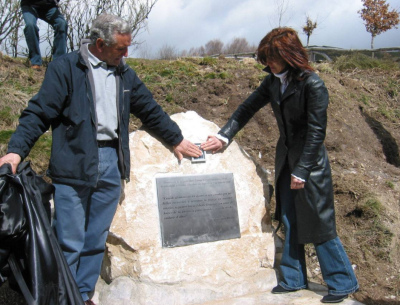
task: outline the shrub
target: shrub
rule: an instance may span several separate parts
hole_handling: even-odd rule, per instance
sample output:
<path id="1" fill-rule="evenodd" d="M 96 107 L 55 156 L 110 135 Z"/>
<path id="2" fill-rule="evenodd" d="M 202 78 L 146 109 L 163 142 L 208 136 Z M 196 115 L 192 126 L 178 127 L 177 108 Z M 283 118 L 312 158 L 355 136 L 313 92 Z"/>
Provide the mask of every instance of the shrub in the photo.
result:
<path id="1" fill-rule="evenodd" d="M 377 68 L 385 70 L 390 70 L 398 68 L 398 65 L 392 61 L 388 59 L 380 59 L 372 58 L 363 54 L 357 53 L 349 55 L 343 55 L 337 58 L 334 63 L 334 68 L 340 71 L 359 69 L 363 70 Z"/>
<path id="2" fill-rule="evenodd" d="M 217 63 L 217 59 L 212 57 L 205 57 L 200 61 L 200 65 L 215 65 Z"/>

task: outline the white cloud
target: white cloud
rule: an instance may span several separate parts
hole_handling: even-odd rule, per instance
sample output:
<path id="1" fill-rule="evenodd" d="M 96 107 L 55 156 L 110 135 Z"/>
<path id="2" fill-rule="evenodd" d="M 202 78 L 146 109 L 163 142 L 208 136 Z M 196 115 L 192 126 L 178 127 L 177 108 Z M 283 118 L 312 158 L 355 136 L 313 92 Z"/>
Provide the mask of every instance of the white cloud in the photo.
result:
<path id="1" fill-rule="evenodd" d="M 277 26 L 277 20 L 275 0 L 159 0 L 150 14 L 148 23 L 149 31 L 140 35 L 139 40 L 146 40 L 151 47 L 153 52 L 157 51 L 161 46 L 167 44 L 175 47 L 179 50 L 187 50 L 193 47 L 199 47 L 214 39 L 221 39 L 225 44 L 235 37 L 244 37 L 251 43 L 257 44 L 268 31 Z M 314 20 L 317 20 L 319 24 L 310 39 L 310 45 L 326 45 L 347 48 L 370 48 L 370 34 L 366 32 L 363 22 L 357 11 L 362 8 L 362 0 L 290 0 L 290 6 L 284 16 L 284 25 L 293 27 L 298 31 L 301 39 L 305 43 L 305 36 L 301 30 L 307 14 Z M 400 30 L 393 29 L 376 37 L 375 44 L 376 48 L 400 45 Z M 392 8 L 400 9 L 400 0 L 387 0 Z"/>

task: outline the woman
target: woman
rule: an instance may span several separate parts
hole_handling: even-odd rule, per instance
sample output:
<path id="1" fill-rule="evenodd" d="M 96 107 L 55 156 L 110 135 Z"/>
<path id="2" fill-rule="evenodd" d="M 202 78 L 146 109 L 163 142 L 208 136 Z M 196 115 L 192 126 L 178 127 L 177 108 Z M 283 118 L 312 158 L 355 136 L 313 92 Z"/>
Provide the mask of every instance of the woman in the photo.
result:
<path id="1" fill-rule="evenodd" d="M 265 65 L 268 74 L 261 85 L 235 111 L 228 122 L 220 131 L 217 136 L 209 136 L 206 142 L 201 145 L 202 149 L 217 152 L 239 132 L 259 109 L 270 103 L 276 118 L 280 133 L 276 150 L 275 167 L 276 201 L 277 204 L 275 218 L 284 224 L 285 232 L 285 243 L 280 267 L 282 279 L 277 286 L 273 288 L 272 293 L 287 293 L 307 288 L 307 277 L 304 248 L 304 244 L 313 242 L 318 257 L 323 277 L 329 289 L 329 293 L 320 300 L 324 303 L 339 303 L 350 294 L 358 290 L 358 284 L 350 263 L 336 232 L 332 181 L 330 165 L 324 143 L 327 122 L 328 92 L 323 82 L 314 72 L 308 61 L 308 56 L 295 31 L 289 28 L 276 28 L 266 35 L 261 41 L 257 50 L 258 61 Z"/>

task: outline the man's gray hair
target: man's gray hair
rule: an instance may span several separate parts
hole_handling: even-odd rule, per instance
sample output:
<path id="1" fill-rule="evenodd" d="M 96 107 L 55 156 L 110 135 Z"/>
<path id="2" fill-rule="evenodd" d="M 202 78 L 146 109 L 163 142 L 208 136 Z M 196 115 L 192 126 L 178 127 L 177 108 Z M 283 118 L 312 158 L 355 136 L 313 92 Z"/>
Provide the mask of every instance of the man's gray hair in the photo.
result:
<path id="1" fill-rule="evenodd" d="M 115 38 L 115 34 L 131 34 L 131 29 L 128 22 L 118 16 L 107 14 L 100 14 L 92 23 L 92 25 L 89 38 L 90 38 L 91 44 L 95 44 L 98 38 L 103 39 L 106 45 L 109 46 L 116 43 Z"/>

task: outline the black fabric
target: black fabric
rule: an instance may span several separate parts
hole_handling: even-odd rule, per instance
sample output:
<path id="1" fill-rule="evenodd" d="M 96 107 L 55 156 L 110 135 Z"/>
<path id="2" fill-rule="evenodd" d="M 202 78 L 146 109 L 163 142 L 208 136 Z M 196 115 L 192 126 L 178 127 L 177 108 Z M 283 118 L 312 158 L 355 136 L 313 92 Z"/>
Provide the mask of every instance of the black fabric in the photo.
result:
<path id="1" fill-rule="evenodd" d="M 116 138 L 115 140 L 103 141 L 97 141 L 97 146 L 100 148 L 109 147 L 113 148 L 117 148 L 118 144 L 118 140 Z"/>
<path id="2" fill-rule="evenodd" d="M 13 246 L 19 242 L 22 238 L 26 238 L 28 227 L 26 221 L 20 196 L 19 195 L 19 189 L 16 187 L 9 187 L 12 177 L 8 174 L 11 173 L 11 168 L 9 164 L 6 164 L 0 168 L 0 194 L 1 198 L 0 205 L 0 242 L 1 244 L 0 249 L 0 270 L 7 264 L 7 260 Z M 9 204 L 12 202 L 16 204 Z"/>
<path id="3" fill-rule="evenodd" d="M 327 124 L 327 109 L 329 101 L 329 94 L 323 82 L 315 72 L 304 74 L 302 80 L 292 80 L 282 95 L 280 91 L 280 80 L 272 74 L 268 75 L 257 89 L 239 106 L 225 126 L 220 130 L 219 134 L 226 136 L 229 140 L 264 106 L 270 103 L 278 125 L 280 136 L 276 146 L 275 161 L 275 185 L 278 180 L 285 165 L 289 166 L 291 174 L 306 181 L 304 188 L 296 192 L 295 202 L 298 234 L 299 243 L 321 243 L 337 237 L 336 228 L 331 170 L 327 153 L 324 143 Z M 281 221 L 281 207 L 279 197 L 280 191 L 277 187 L 275 192 L 276 200 L 275 219 Z"/>
<path id="4" fill-rule="evenodd" d="M 47 183 L 32 170 L 28 162 L 24 162 L 19 165 L 16 176 L 12 174 L 11 168 L 7 163 L 0 168 L 0 272 L 3 278 L 8 276 L 7 271 L 10 267 L 29 305 L 57 304 L 66 305 L 84 304 L 80 292 L 73 278 L 50 224 L 50 201 L 54 188 L 51 184 Z M 8 260 L 10 266 L 6 265 Z"/>
<path id="5" fill-rule="evenodd" d="M 57 6 L 59 2 L 59 0 L 21 0 L 21 6 L 28 5 L 28 6 L 45 7 L 50 7 Z"/>

